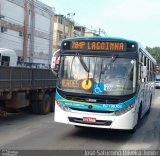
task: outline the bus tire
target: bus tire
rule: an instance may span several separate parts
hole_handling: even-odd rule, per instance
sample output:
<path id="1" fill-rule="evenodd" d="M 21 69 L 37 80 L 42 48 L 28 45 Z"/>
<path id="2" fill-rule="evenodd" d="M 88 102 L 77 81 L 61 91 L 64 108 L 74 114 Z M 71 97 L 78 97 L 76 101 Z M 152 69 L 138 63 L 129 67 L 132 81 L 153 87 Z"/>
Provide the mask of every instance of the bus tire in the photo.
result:
<path id="1" fill-rule="evenodd" d="M 50 112 L 51 104 L 51 99 L 49 95 L 50 94 L 44 94 L 43 99 L 38 102 L 39 112 L 39 114 L 45 115 L 49 113 Z"/>
<path id="2" fill-rule="evenodd" d="M 151 110 L 152 97 L 151 95 L 149 107 L 146 113 L 146 115 L 149 115 Z"/>
<path id="3" fill-rule="evenodd" d="M 137 125 L 138 125 L 141 119 L 142 109 L 142 102 L 139 108 L 138 114 Z"/>
<path id="4" fill-rule="evenodd" d="M 51 101 L 50 112 L 54 112 L 55 108 L 55 92 L 51 92 L 50 95 Z"/>

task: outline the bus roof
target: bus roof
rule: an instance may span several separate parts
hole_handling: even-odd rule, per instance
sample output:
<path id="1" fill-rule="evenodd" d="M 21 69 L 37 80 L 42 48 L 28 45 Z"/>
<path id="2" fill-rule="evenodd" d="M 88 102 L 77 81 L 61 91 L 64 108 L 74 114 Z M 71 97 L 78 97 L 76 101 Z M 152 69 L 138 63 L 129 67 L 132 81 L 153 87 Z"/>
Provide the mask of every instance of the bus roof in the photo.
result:
<path id="1" fill-rule="evenodd" d="M 117 41 L 116 40 L 129 42 L 133 42 L 138 43 L 137 41 L 125 39 L 126 38 L 113 37 L 99 36 L 90 36 L 92 37 L 84 36 L 81 36 L 79 37 L 68 38 L 63 41 L 76 40 L 110 40 L 115 41 L 113 40 Z"/>

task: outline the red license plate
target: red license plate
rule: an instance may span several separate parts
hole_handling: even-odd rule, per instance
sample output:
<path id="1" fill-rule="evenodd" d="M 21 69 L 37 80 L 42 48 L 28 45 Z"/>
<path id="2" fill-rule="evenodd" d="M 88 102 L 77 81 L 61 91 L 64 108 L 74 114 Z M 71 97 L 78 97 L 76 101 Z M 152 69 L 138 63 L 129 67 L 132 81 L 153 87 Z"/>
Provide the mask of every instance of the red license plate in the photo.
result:
<path id="1" fill-rule="evenodd" d="M 91 123 L 95 123 L 96 122 L 96 118 L 87 117 L 83 117 L 83 122 Z"/>

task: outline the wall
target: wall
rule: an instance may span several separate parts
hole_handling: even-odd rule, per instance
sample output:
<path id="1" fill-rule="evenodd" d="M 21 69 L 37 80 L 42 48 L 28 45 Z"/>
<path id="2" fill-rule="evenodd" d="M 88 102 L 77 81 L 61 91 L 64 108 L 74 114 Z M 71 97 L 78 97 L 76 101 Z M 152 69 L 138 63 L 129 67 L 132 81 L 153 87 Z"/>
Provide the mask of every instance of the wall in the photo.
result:
<path id="1" fill-rule="evenodd" d="M 53 23 L 54 9 L 36 0 L 0 0 L 0 15 L 4 15 L 4 18 L 0 20 L 0 25 L 8 29 L 4 32 L 0 32 L 0 47 L 3 47 L 12 49 L 16 51 L 18 56 L 19 56 L 23 57 L 25 62 L 38 63 L 45 63 L 50 64 L 51 60 L 52 53 L 53 35 Z"/>
<path id="2" fill-rule="evenodd" d="M 0 14 L 5 16 L 6 17 L 1 20 L 1 25 L 6 27 L 8 29 L 3 33 L 2 34 L 0 30 L 0 47 L 14 49 L 20 57 L 21 56 L 23 55 L 23 36 L 20 36 L 19 34 L 22 30 L 23 32 L 24 16 L 24 9 L 21 7 L 6 0 L 1 0 L 0 6 L 1 5 L 0 9 Z"/>

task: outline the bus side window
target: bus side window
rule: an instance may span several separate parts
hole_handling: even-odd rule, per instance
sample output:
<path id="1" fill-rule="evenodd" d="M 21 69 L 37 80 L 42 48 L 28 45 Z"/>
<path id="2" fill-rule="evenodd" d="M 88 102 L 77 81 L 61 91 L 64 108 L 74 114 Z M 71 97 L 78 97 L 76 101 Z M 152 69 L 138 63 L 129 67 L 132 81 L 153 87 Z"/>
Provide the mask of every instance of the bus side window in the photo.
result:
<path id="1" fill-rule="evenodd" d="M 145 55 L 144 58 L 144 66 L 147 66 L 147 59 Z M 147 78 L 148 77 L 144 78 L 144 82 L 147 82 Z"/>
<path id="2" fill-rule="evenodd" d="M 145 57 L 143 53 L 142 52 L 141 59 L 141 67 L 145 65 Z M 144 79 L 147 79 L 142 77 L 142 72 L 141 75 L 141 82 L 145 82 L 146 80 Z M 141 69 L 140 68 L 140 70 L 141 70 Z"/>
<path id="3" fill-rule="evenodd" d="M 143 55 L 140 49 L 139 62 L 139 80 L 143 79 L 142 78 L 141 73 L 141 68 L 143 61 Z"/>
<path id="4" fill-rule="evenodd" d="M 147 69 L 148 73 L 147 80 L 150 81 L 150 62 L 148 58 L 147 61 Z"/>
<path id="5" fill-rule="evenodd" d="M 151 71 L 152 73 L 151 68 L 151 61 L 149 59 L 149 81 L 152 81 L 152 74 Z"/>

